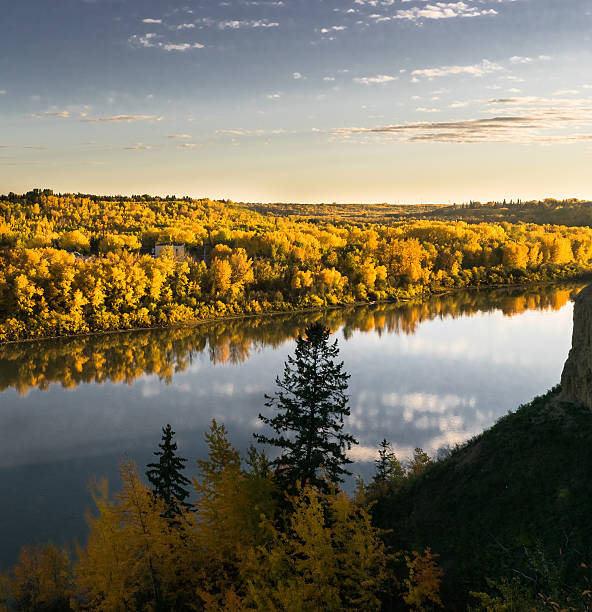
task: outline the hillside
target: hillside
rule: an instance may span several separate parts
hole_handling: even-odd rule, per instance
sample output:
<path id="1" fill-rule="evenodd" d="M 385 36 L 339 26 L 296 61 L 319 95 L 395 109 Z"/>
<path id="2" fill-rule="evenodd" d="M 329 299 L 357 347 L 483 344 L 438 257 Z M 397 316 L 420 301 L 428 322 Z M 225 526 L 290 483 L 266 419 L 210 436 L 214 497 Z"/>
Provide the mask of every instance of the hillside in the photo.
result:
<path id="1" fill-rule="evenodd" d="M 579 565 L 592 559 L 592 524 L 589 517 L 592 504 L 592 455 L 590 451 L 592 439 L 592 412 L 585 406 L 558 401 L 559 387 L 504 417 L 495 425 L 410 482 L 402 489 L 380 500 L 375 509 L 375 517 L 380 527 L 392 529 L 389 539 L 396 549 L 409 547 L 419 550 L 429 546 L 440 555 L 444 570 L 443 597 L 449 609 L 463 609 L 469 591 L 491 590 L 483 578 L 495 580 L 519 578 L 523 587 L 535 596 L 540 592 L 555 597 L 582 590 L 586 585 L 586 570 Z"/>
<path id="2" fill-rule="evenodd" d="M 335 223 L 339 222 L 358 223 L 385 223 L 414 217 L 425 214 L 436 213 L 449 207 L 439 204 L 415 204 L 397 205 L 385 203 L 375 204 L 348 204 L 330 203 L 313 204 L 291 203 L 241 203 L 237 206 L 268 216 L 291 216 L 306 217 L 310 220 L 317 220 Z"/>
<path id="3" fill-rule="evenodd" d="M 491 222 L 528 223 L 574 226 L 588 226 L 592 224 L 592 202 L 574 199 L 560 201 L 552 199 L 546 199 L 542 201 L 516 202 L 491 202 L 487 203 L 473 202 L 469 204 L 435 207 L 431 210 L 418 212 L 416 216 L 425 219 L 435 219 L 451 221 L 463 221 L 473 223 Z"/>

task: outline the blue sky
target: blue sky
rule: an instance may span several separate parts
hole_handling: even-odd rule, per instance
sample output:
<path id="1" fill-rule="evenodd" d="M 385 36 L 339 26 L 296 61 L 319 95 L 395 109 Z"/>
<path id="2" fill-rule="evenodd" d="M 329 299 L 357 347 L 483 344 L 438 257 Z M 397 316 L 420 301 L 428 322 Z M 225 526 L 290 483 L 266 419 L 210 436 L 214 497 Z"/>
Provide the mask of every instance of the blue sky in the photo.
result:
<path id="1" fill-rule="evenodd" d="M 190 0 L 23 0 L 3 6 L 3 35 L 0 41 L 0 192 L 21 191 L 40 186 L 58 190 L 109 193 L 150 193 L 221 197 L 247 201 L 441 202 L 499 198 L 592 197 L 592 7 L 589 0 L 473 0 L 432 2 L 424 0 L 236 0 L 201 2 Z"/>

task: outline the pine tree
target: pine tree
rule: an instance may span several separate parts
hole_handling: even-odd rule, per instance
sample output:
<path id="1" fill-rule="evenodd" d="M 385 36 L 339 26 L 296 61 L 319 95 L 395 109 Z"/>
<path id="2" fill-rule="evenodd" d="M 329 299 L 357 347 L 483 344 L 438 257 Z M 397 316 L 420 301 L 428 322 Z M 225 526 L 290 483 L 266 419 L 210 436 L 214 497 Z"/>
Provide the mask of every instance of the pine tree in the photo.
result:
<path id="1" fill-rule="evenodd" d="M 167 507 L 164 516 L 168 518 L 172 518 L 180 513 L 180 505 L 188 509 L 192 506 L 184 501 L 190 493 L 183 487 L 191 483 L 182 473 L 187 459 L 176 456 L 177 444 L 171 440 L 175 434 L 169 423 L 166 427 L 162 429 L 162 441 L 159 445 L 160 450 L 153 453 L 160 458 L 158 463 L 151 463 L 147 465 L 148 469 L 146 475 L 152 486 L 154 495 L 164 501 Z"/>
<path id="2" fill-rule="evenodd" d="M 404 471 L 402 466 L 395 454 L 390 443 L 384 438 L 380 443 L 380 448 L 378 452 L 379 458 L 375 461 L 376 467 L 376 471 L 373 480 L 375 483 L 388 482 L 394 482 L 404 477 Z"/>
<path id="3" fill-rule="evenodd" d="M 343 371 L 343 363 L 334 362 L 339 352 L 337 341 L 329 344 L 329 330 L 317 323 L 308 327 L 305 332 L 306 337 L 298 336 L 294 358 L 290 355 L 284 366 L 283 378 L 277 377 L 276 382 L 279 389 L 274 396 L 266 396 L 266 406 L 276 408 L 278 414 L 272 418 L 259 415 L 260 419 L 274 430 L 277 435 L 270 437 L 260 434 L 254 434 L 258 442 L 278 447 L 281 451 L 280 456 L 271 462 L 280 480 L 287 490 L 294 490 L 298 482 L 303 484 L 308 483 L 326 490 L 327 486 L 322 472 L 331 483 L 342 482 L 342 476 L 350 473 L 343 466 L 352 462 L 344 452 L 357 442 L 353 436 L 343 432 L 344 420 L 350 413 L 346 392 L 350 376 Z"/>

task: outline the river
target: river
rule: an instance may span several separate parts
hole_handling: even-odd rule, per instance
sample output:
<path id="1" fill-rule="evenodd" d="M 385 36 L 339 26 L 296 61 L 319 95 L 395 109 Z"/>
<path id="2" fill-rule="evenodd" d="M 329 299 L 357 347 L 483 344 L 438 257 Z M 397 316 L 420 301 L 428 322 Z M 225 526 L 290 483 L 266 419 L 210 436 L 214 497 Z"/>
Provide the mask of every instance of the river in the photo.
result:
<path id="1" fill-rule="evenodd" d="M 582 284 L 458 292 L 399 305 L 377 305 L 310 313 L 230 320 L 188 328 L 107 334 L 101 336 L 0 345 L 0 567 L 13 564 L 21 544 L 51 540 L 59 544 L 86 537 L 85 510 L 92 504 L 86 487 L 92 476 L 106 476 L 117 490 L 119 458 L 128 456 L 144 467 L 160 440 L 161 427 L 170 422 L 177 433 L 180 455 L 189 458 L 188 475 L 195 476 L 195 459 L 204 455 L 203 435 L 213 418 L 227 425 L 232 443 L 243 451 L 252 442 L 252 432 L 259 430 L 258 413 L 265 411 L 264 394 L 275 391 L 275 378 L 294 349 L 294 339 L 310 322 L 321 321 L 335 333 L 350 380 L 351 417 L 346 427 L 360 442 L 352 453 L 354 471 L 369 479 L 376 448 L 382 437 L 391 441 L 399 457 L 405 459 L 417 445 L 434 455 L 483 431 L 501 416 L 558 383 L 571 342 L 573 298 Z"/>

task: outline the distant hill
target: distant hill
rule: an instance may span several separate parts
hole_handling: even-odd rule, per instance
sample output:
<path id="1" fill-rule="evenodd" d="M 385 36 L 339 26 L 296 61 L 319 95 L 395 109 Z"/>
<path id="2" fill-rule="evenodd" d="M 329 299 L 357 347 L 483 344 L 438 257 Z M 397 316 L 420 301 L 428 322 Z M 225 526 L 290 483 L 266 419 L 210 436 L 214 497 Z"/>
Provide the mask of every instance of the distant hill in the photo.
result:
<path id="1" fill-rule="evenodd" d="M 318 204 L 284 203 L 240 203 L 239 206 L 267 216 L 276 216 L 281 217 L 292 216 L 305 217 L 327 221 L 372 222 L 385 223 L 390 221 L 413 217 L 438 211 L 447 207 L 440 204 L 415 204 L 397 205 L 385 203 L 371 204 L 358 204 L 354 203 L 346 204 L 333 203 L 329 204 L 324 203 Z"/>
<path id="2" fill-rule="evenodd" d="M 438 204 L 415 204 L 397 205 L 385 203 L 375 204 L 350 204 L 248 203 L 241 203 L 237 206 L 268 216 L 279 217 L 292 216 L 325 222 L 344 223 L 385 223 L 418 219 L 450 221 L 464 221 L 470 223 L 493 222 L 528 223 L 574 226 L 592 226 L 592 202 L 573 199 L 560 201 L 551 199 L 541 201 L 517 202 L 511 201 L 446 205 Z"/>
<path id="3" fill-rule="evenodd" d="M 561 201 L 550 199 L 542 201 L 518 202 L 492 202 L 484 204 L 479 202 L 467 204 L 438 207 L 415 215 L 425 219 L 452 220 L 471 222 L 503 222 L 516 223 L 520 222 L 542 224 L 551 224 L 571 226 L 592 226 L 592 202 L 573 199 Z"/>

